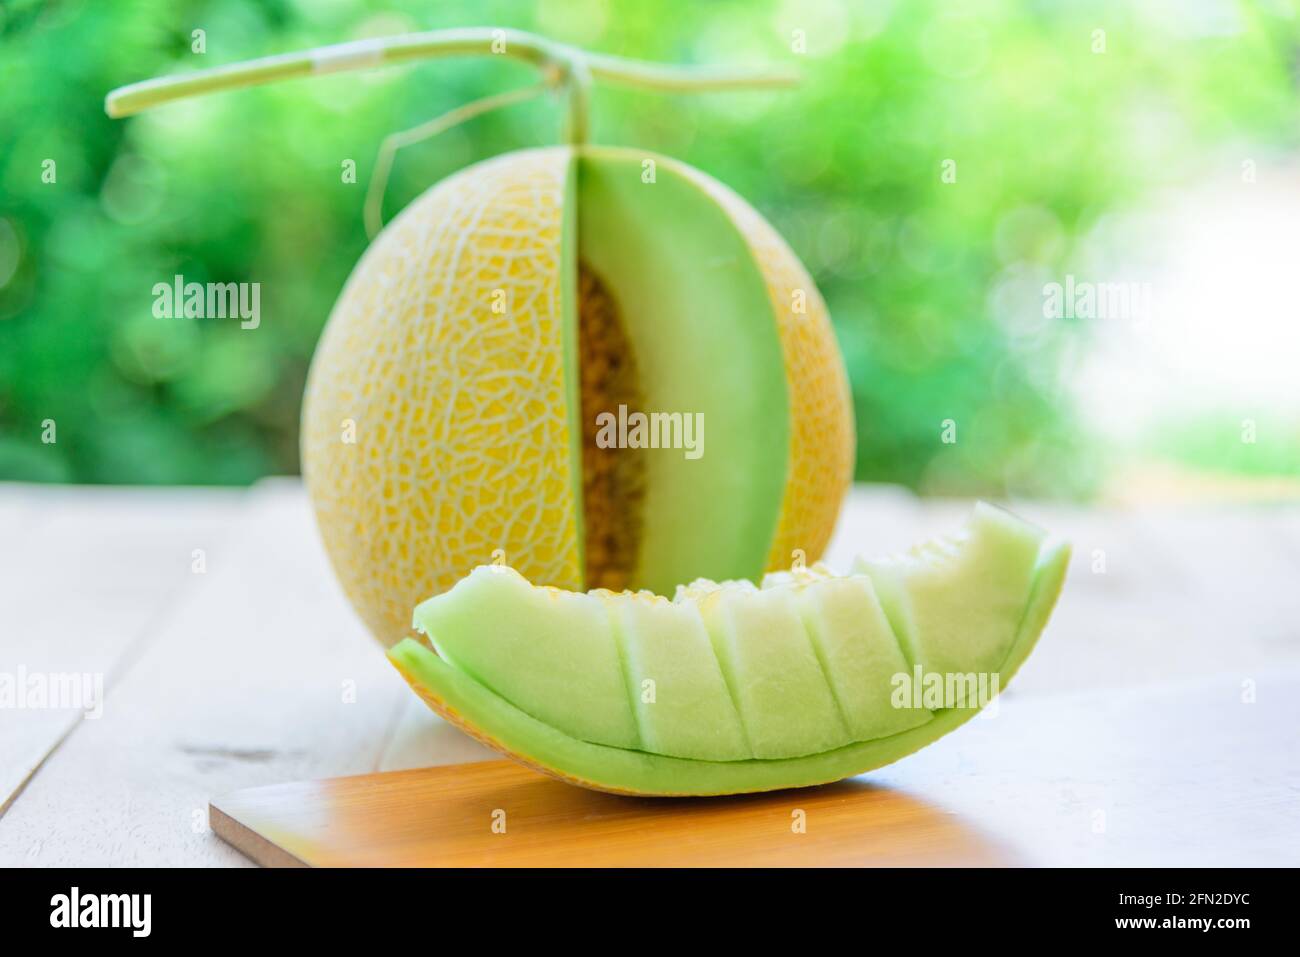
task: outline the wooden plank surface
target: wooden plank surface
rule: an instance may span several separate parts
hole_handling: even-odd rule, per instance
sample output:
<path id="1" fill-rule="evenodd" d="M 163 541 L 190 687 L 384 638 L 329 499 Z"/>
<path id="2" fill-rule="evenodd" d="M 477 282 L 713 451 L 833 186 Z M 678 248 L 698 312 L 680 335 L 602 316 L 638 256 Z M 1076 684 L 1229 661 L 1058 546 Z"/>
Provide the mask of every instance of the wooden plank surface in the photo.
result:
<path id="1" fill-rule="evenodd" d="M 132 655 L 143 651 L 162 612 L 194 583 L 193 550 L 211 550 L 237 512 L 243 493 L 239 491 L 50 488 L 30 489 L 3 500 L 8 507 L 0 510 L 0 603 L 4 620 L 0 652 L 0 672 L 24 677 L 24 684 L 50 689 L 69 680 L 94 695 L 99 687 L 106 691 L 125 672 Z M 0 722 L 0 813 L 11 802 L 31 774 L 74 726 L 95 710 L 77 707 L 78 701 L 54 702 L 48 698 L 44 707 L 22 709 L 16 717 Z"/>
<path id="2" fill-rule="evenodd" d="M 325 563 L 299 483 L 278 480 L 245 492 L 36 488 L 0 484 L 0 670 L 102 671 L 107 689 L 103 718 L 83 721 L 77 713 L 0 712 L 0 806 L 0 864 L 240 864 L 248 862 L 206 830 L 207 800 L 245 786 L 481 760 L 492 754 L 431 715 L 390 669 L 338 592 Z M 1138 695 L 1161 701 L 1180 681 L 1205 678 L 1233 689 L 1254 681 L 1259 687 L 1300 666 L 1300 592 L 1293 587 L 1300 560 L 1300 506 L 1085 509 L 1014 502 L 1023 514 L 1076 543 L 1070 578 L 1049 631 L 1007 694 L 1007 707 L 1098 695 L 1098 708 Z M 1004 799 L 1044 766 L 1089 809 L 1112 805 L 1068 760 L 1071 749 L 1106 749 L 1094 740 L 1061 738 L 1032 761 L 1011 749 L 972 756 L 950 745 L 985 733 L 984 720 L 880 774 L 887 785 L 909 788 L 893 771 L 921 776 L 944 795 L 972 761 L 1002 774 Z M 857 552 L 892 552 L 957 525 L 970 503 L 920 500 L 896 488 L 858 488 L 852 495 L 828 557 L 834 565 Z M 1261 802 L 1279 803 L 1267 766 L 1229 765 L 1236 778 L 1207 788 L 1224 799 L 1208 838 Z M 1043 834 L 1077 835 L 1057 806 L 1043 800 L 1030 810 Z M 976 818 L 997 812 L 1018 818 L 1015 801 L 1006 798 L 993 810 L 965 809 Z M 1183 780 L 1175 760 L 1152 755 L 1155 772 Z M 1056 860 L 1088 854 L 1089 846 L 1064 843 L 1053 851 Z M 191 573 L 191 552 L 205 547 L 207 573 Z M 1253 752 L 1207 728 L 1218 749 Z M 1175 824 L 1193 812 L 1172 800 L 1166 810 Z M 1123 803 L 1149 800 L 1137 791 L 1114 799 Z"/>
<path id="3" fill-rule="evenodd" d="M 1139 691 L 1031 699 L 1007 704 L 910 759 L 834 786 L 714 799 L 634 799 L 577 789 L 510 762 L 497 761 L 256 788 L 215 798 L 213 820 L 219 834 L 259 863 L 325 866 L 621 866 L 1230 865 L 1300 866 L 1300 746 L 1293 702 L 1300 699 L 1300 674 L 1262 682 L 1248 701 L 1232 682 L 1223 680 L 1180 687 L 1155 695 Z"/>
<path id="4" fill-rule="evenodd" d="M 100 720 L 81 721 L 0 820 L 0 865 L 245 864 L 246 860 L 209 834 L 206 817 L 209 796 L 233 786 L 374 770 L 382 753 L 394 718 L 406 697 L 378 649 L 364 634 L 330 578 L 304 498 L 296 483 L 269 483 L 252 491 L 229 537 L 207 552 L 206 571 L 179 604 L 161 610 L 154 638 L 127 673 L 109 688 Z M 93 615 L 75 625 L 93 627 Z"/>

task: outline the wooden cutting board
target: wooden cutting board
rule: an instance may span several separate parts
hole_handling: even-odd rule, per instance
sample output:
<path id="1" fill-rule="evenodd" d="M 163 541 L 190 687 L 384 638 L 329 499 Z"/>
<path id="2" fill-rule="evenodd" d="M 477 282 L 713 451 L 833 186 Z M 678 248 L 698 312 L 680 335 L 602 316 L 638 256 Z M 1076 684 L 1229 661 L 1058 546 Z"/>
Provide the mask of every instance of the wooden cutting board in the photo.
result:
<path id="1" fill-rule="evenodd" d="M 211 801 L 212 830 L 256 862 L 268 865 L 363 866 L 748 866 L 927 865 L 1294 866 L 1300 862 L 1300 735 L 1297 730 L 1300 673 L 1245 676 L 1229 673 L 1207 681 L 1024 700 L 1007 699 L 932 746 L 886 768 L 834 785 L 756 795 L 694 799 L 627 798 L 580 789 L 504 760 L 252 788 Z"/>
<path id="2" fill-rule="evenodd" d="M 901 792 L 854 780 L 818 788 L 754 795 L 700 799 L 629 798 L 585 790 L 559 782 L 509 761 L 491 761 L 246 789 L 211 802 L 210 819 L 213 831 L 253 860 L 267 866 L 657 866 L 995 864 L 1008 863 L 1004 855 L 947 815 Z"/>

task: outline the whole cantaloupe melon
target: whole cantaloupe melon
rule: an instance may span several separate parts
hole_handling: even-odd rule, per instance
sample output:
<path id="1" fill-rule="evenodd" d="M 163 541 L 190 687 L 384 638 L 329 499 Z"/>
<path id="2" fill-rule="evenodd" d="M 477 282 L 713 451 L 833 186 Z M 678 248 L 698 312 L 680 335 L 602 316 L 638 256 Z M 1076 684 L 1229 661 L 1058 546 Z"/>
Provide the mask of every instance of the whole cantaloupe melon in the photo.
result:
<path id="1" fill-rule="evenodd" d="M 410 633 L 411 607 L 488 561 L 506 561 L 535 583 L 568 588 L 645 588 L 662 593 L 696 577 L 756 579 L 800 550 L 811 561 L 823 552 L 852 475 L 853 430 L 848 384 L 824 304 L 805 269 L 771 226 L 732 191 L 687 165 L 637 150 L 568 145 L 510 153 L 466 169 L 427 191 L 384 230 L 356 267 L 331 316 L 310 371 L 301 437 L 304 473 L 328 553 L 346 593 L 377 638 L 390 645 Z M 597 422 L 662 414 L 666 432 L 682 440 L 679 448 L 603 447 Z"/>

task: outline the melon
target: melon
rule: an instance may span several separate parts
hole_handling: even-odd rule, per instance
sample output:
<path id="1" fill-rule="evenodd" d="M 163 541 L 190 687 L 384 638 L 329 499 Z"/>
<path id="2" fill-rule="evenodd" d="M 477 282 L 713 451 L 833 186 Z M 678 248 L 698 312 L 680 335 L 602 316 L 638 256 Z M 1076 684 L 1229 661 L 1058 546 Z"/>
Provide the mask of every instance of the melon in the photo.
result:
<path id="1" fill-rule="evenodd" d="M 698 580 L 677 589 L 673 599 L 651 593 L 598 589 L 583 593 L 532 584 L 516 570 L 500 565 L 477 568 L 449 590 L 418 604 L 412 617 L 421 639 L 407 638 L 388 650 L 389 658 L 418 694 L 438 713 L 485 743 L 548 774 L 594 789 L 642 795 L 705 795 L 810 786 L 862 773 L 922 748 L 975 715 L 987 698 L 920 703 L 908 688 L 919 676 L 988 676 L 992 695 L 1003 688 L 1036 644 L 1062 587 L 1070 548 L 1008 512 L 980 504 L 960 532 L 889 559 L 857 560 L 845 576 L 820 566 L 766 576 L 760 588 L 749 581 Z"/>
<path id="2" fill-rule="evenodd" d="M 643 150 L 583 145 L 518 151 L 472 166 L 430 189 L 387 226 L 359 262 L 332 313 L 312 363 L 303 411 L 302 466 L 324 543 L 344 590 L 373 633 L 387 645 L 409 634 L 410 607 L 498 556 L 533 583 L 569 589 L 650 590 L 664 595 L 693 578 L 754 580 L 787 564 L 797 549 L 814 561 L 823 551 L 852 476 L 854 434 L 848 385 L 824 303 L 804 268 L 770 225 L 736 194 L 696 169 Z M 636 416 L 661 427 L 636 433 Z"/>
<path id="3" fill-rule="evenodd" d="M 985 702 L 900 694 L 922 677 L 991 674 L 1002 688 L 1034 647 L 1062 587 L 1069 550 L 1008 513 L 981 505 L 960 533 L 885 559 L 859 560 L 842 576 L 818 564 L 851 479 L 855 445 L 849 387 L 824 301 L 792 250 L 752 206 L 702 171 L 645 150 L 588 144 L 590 85 L 595 81 L 678 91 L 786 86 L 790 75 L 653 64 L 587 52 L 519 31 L 473 28 L 369 39 L 145 81 L 109 93 L 105 109 L 115 117 L 218 91 L 444 56 L 510 57 L 536 69 L 538 85 L 467 104 L 422 127 L 430 131 L 545 92 L 559 93 L 567 110 L 566 144 L 509 153 L 474 165 L 429 188 L 380 233 L 350 275 L 327 322 L 308 375 L 301 440 L 304 475 L 327 553 L 347 596 L 409 684 L 436 712 L 493 747 L 559 778 L 599 790 L 646 795 L 708 795 L 813 785 L 860 773 L 907 755 L 970 719 Z"/>
<path id="4" fill-rule="evenodd" d="M 825 305 L 806 270 L 774 229 L 738 195 L 697 169 L 645 150 L 587 143 L 592 83 L 684 92 L 785 87 L 798 81 L 792 72 L 660 64 L 595 53 L 513 29 L 465 28 L 370 38 L 129 84 L 108 94 L 105 111 L 119 118 L 186 98 L 291 79 L 448 57 L 512 58 L 536 71 L 536 84 L 482 98 L 385 140 L 371 185 L 379 200 L 393 150 L 485 113 L 554 92 L 564 111 L 564 145 L 511 152 L 466 168 L 428 189 L 379 234 L 351 273 L 328 320 L 308 373 L 300 435 L 303 473 L 325 547 L 342 588 L 371 632 L 387 646 L 408 635 L 411 606 L 450 587 L 479 565 L 504 559 L 532 582 L 573 591 L 647 589 L 663 594 L 694 578 L 757 580 L 799 553 L 815 561 L 828 541 L 853 471 L 854 436 L 849 387 Z M 630 632 L 662 618 L 666 627 L 689 627 L 650 609 Z"/>
<path id="5" fill-rule="evenodd" d="M 966 526 L 956 534 L 931 541 L 906 553 L 881 560 L 857 559 L 852 567 L 871 576 L 907 660 L 928 672 L 989 671 L 1007 656 L 1013 636 L 1005 627 L 1005 621 L 1019 612 L 1035 571 L 1035 554 L 1026 547 L 1026 537 L 1033 529 L 1003 509 L 979 502 Z M 990 577 L 989 569 L 998 569 L 998 575 Z"/>

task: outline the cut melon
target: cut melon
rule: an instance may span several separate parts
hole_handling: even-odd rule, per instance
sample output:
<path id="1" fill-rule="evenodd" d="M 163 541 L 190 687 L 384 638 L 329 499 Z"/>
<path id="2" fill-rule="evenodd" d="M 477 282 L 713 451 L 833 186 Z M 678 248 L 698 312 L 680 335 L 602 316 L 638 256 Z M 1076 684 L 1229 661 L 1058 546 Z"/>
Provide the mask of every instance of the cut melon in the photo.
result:
<path id="1" fill-rule="evenodd" d="M 783 587 L 760 590 L 744 582 L 701 591 L 682 589 L 680 600 L 698 605 L 755 758 L 779 758 L 815 753 L 844 745 L 850 738 L 828 681 L 805 630 L 791 590 Z"/>
<path id="2" fill-rule="evenodd" d="M 706 760 L 737 760 L 752 756 L 739 717 L 729 693 L 698 607 L 688 603 L 676 603 L 648 592 L 632 593 L 593 592 L 609 606 L 621 645 L 643 750 L 673 756 Z"/>
<path id="3" fill-rule="evenodd" d="M 908 671 L 908 665 L 874 591 L 871 579 L 863 574 L 839 578 L 826 575 L 806 583 L 796 582 L 789 587 L 852 740 L 866 740 L 907 730 L 932 718 L 925 709 L 895 708 L 891 702 L 894 676 Z"/>
<path id="4" fill-rule="evenodd" d="M 857 559 L 853 568 L 870 576 L 910 665 L 920 665 L 924 672 L 988 672 L 1007 658 L 1015 631 L 1006 624 L 1020 612 L 1032 580 L 1044 532 L 995 506 L 980 502 L 966 527 L 956 535 L 932 541 L 901 555 L 877 560 Z"/>
<path id="5" fill-rule="evenodd" d="M 571 589 L 648 589 L 664 594 L 694 577 L 757 579 L 800 549 L 815 560 L 827 542 L 853 470 L 853 429 L 847 380 L 824 303 L 794 254 L 762 217 L 724 186 L 685 164 L 639 150 L 585 146 L 519 151 L 468 168 L 426 192 L 391 222 L 362 258 L 339 298 L 313 359 L 304 405 L 302 439 L 304 474 L 327 552 L 344 590 L 373 633 L 387 645 L 409 634 L 410 607 L 446 589 L 499 552 L 532 582 Z M 681 447 L 639 449 L 630 430 L 616 448 L 600 442 L 600 416 L 659 416 Z"/>
<path id="6" fill-rule="evenodd" d="M 592 595 L 530 585 L 518 572 L 504 566 L 480 566 L 444 595 L 424 602 L 414 611 L 415 626 L 429 636 L 439 654 L 456 668 L 545 722 L 584 740 L 626 748 L 641 746 L 626 684 L 623 666 L 606 606 Z"/>
<path id="7" fill-rule="evenodd" d="M 767 285 L 744 235 L 728 213 L 702 187 L 702 177 L 677 163 L 655 156 L 655 181 L 647 184 L 643 177 L 644 155 L 627 150 L 587 149 L 579 162 L 578 236 L 584 267 L 599 276 L 617 300 L 630 351 L 636 361 L 642 409 L 698 415 L 704 426 L 704 455 L 695 459 L 662 451 L 626 450 L 618 454 L 637 456 L 642 467 L 641 533 L 627 584 L 667 595 L 681 582 L 696 577 L 761 577 L 775 536 L 790 463 L 790 412 L 779 329 Z M 671 239 L 663 233 L 663 223 L 674 223 Z"/>
<path id="8" fill-rule="evenodd" d="M 1042 632 L 1063 582 L 1069 551 L 1065 544 L 1044 546 L 1042 532 L 1006 513 L 980 506 L 961 535 L 916 550 L 903 559 L 858 564 L 865 571 L 840 578 L 821 568 L 770 576 L 761 589 L 747 582 L 698 582 L 680 589 L 673 602 L 647 594 L 599 592 L 583 595 L 532 586 L 514 572 L 482 568 L 448 592 L 422 603 L 414 618 L 439 654 L 413 639 L 391 648 L 389 657 L 417 692 L 438 712 L 493 747 L 567 781 L 609 791 L 654 795 L 731 793 L 824 783 L 874 768 L 926 745 L 977 713 L 970 701 L 927 710 L 894 690 L 914 678 L 911 664 L 937 661 L 959 673 L 989 672 L 994 694 L 1008 682 Z M 1011 600 L 1007 580 L 1027 565 L 1017 600 Z M 892 596 L 892 618 L 876 599 L 877 592 Z M 963 608 L 970 631 L 957 628 L 956 611 Z M 907 640 L 893 629 L 894 619 L 912 629 Z M 913 660 L 902 649 L 904 639 L 917 649 Z"/>

